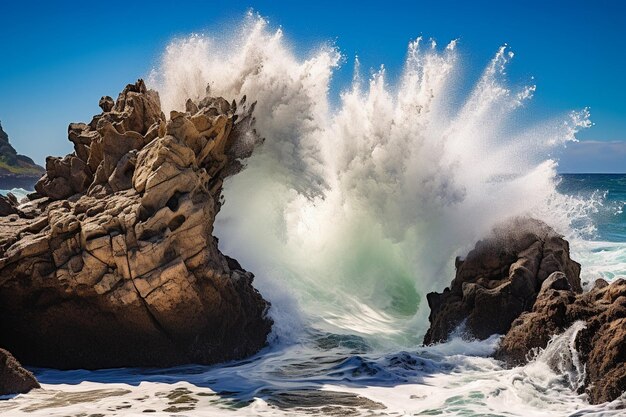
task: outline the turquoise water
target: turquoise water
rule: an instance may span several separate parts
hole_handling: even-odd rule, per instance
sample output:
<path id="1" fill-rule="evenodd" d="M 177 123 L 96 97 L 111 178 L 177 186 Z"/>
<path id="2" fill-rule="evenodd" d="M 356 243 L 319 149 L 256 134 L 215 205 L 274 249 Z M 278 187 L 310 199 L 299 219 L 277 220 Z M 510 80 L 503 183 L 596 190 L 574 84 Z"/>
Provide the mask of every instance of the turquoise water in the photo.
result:
<path id="1" fill-rule="evenodd" d="M 626 174 L 562 174 L 558 188 L 559 192 L 588 200 L 592 199 L 597 201 L 596 207 L 597 211 L 590 213 L 589 218 L 595 227 L 595 231 L 586 237 L 592 240 L 612 242 L 626 242 L 626 214 L 623 209 L 626 202 Z"/>

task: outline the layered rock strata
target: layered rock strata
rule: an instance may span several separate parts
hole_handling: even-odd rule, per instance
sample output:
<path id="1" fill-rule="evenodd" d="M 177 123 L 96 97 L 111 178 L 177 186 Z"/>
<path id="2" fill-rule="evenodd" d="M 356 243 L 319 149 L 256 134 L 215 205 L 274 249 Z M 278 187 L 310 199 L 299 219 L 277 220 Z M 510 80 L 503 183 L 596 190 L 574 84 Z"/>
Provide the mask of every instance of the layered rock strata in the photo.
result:
<path id="1" fill-rule="evenodd" d="M 45 172 L 29 202 L 15 207 L 16 213 L 0 218 L 0 344 L 26 364 L 58 368 L 98 368 L 128 366 L 167 366 L 191 362 L 207 364 L 245 357 L 263 348 L 272 322 L 265 316 L 269 305 L 252 286 L 253 275 L 219 251 L 217 239 L 212 236 L 214 220 L 222 205 L 221 192 L 224 179 L 237 172 L 260 139 L 253 128 L 252 106 L 213 97 L 186 102 L 186 112 L 172 112 L 168 121 L 161 111 L 158 93 L 148 90 L 141 80 L 124 88 L 116 101 L 106 96 L 99 101 L 103 111 L 88 123 L 72 123 L 67 132 L 76 152 L 62 158 L 48 157 Z"/>

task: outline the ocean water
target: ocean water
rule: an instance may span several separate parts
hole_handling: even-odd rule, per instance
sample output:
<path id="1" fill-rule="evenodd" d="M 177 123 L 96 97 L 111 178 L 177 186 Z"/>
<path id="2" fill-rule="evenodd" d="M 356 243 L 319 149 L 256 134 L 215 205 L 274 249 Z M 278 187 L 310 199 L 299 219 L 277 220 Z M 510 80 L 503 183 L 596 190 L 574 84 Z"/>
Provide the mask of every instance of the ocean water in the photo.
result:
<path id="1" fill-rule="evenodd" d="M 600 277 L 610 281 L 618 277 L 626 277 L 626 214 L 623 209 L 626 204 L 626 174 L 563 174 L 557 188 L 559 192 L 590 203 L 591 209 L 585 210 L 588 215 L 573 222 L 573 226 L 579 232 L 577 238 L 572 241 L 572 257 L 583 265 L 581 275 L 583 280 L 588 284 Z"/>
<path id="2" fill-rule="evenodd" d="M 212 366 L 191 365 L 168 369 L 114 369 L 97 371 L 34 369 L 44 388 L 0 402 L 0 414 L 10 416 L 175 416 L 326 415 L 383 416 L 428 415 L 455 416 L 625 416 L 625 398 L 592 407 L 576 390 L 585 374 L 570 346 L 582 324 L 576 323 L 525 366 L 507 370 L 489 356 L 499 341 L 497 334 L 485 341 L 466 340 L 459 334 L 439 346 L 420 345 L 427 326 L 426 292 L 443 289 L 454 276 L 453 257 L 464 254 L 497 223 L 511 216 L 526 214 L 544 219 L 570 240 L 573 257 L 582 263 L 584 281 L 626 275 L 626 221 L 622 210 L 626 194 L 626 176 L 558 175 L 552 152 L 575 138 L 576 132 L 591 125 L 585 109 L 520 126 L 519 115 L 529 111 L 527 104 L 535 90 L 534 85 L 511 85 L 505 73 L 513 54 L 507 47 L 499 48 L 470 92 L 458 89 L 462 66 L 455 41 L 443 46 L 421 39 L 410 43 L 403 75 L 391 85 L 383 70 L 364 78 L 356 61 L 354 80 L 334 101 L 330 85 L 333 72 L 343 60 L 338 48 L 322 45 L 304 58 L 295 54 L 281 31 L 272 29 L 262 18 L 250 15 L 239 28 L 216 36 L 192 35 L 171 41 L 149 79 L 150 86 L 159 90 L 165 112 L 183 107 L 186 97 L 201 98 L 209 82 L 212 94 L 256 100 L 257 131 L 267 140 L 246 163 L 248 168 L 225 183 L 225 204 L 214 228 L 222 249 L 256 274 L 255 285 L 272 304 L 270 313 L 275 323 L 267 348 L 247 360 Z M 560 363 L 556 371 L 546 363 Z"/>
<path id="3" fill-rule="evenodd" d="M 34 190 L 27 190 L 23 188 L 15 188 L 11 189 L 0 189 L 0 194 L 3 195 L 7 195 L 7 193 L 11 193 L 16 197 L 18 201 L 20 201 L 25 198 L 28 194 L 34 192 Z"/>

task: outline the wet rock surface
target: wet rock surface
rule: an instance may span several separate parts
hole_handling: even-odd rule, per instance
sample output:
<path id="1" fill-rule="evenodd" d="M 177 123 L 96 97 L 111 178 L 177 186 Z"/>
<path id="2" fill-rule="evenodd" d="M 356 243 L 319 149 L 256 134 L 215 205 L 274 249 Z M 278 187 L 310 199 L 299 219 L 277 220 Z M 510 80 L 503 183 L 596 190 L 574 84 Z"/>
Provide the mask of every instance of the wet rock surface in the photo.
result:
<path id="1" fill-rule="evenodd" d="M 626 280 L 620 278 L 609 285 L 605 280 L 598 280 L 590 291 L 580 294 L 568 287 L 561 274 L 555 272 L 544 284 L 532 311 L 522 314 L 513 324 L 511 329 L 502 340 L 496 353 L 496 358 L 503 360 L 513 366 L 525 363 L 533 349 L 544 348 L 553 335 L 561 333 L 578 321 L 582 321 L 585 325 L 578 333 L 575 340 L 575 348 L 581 362 L 585 368 L 585 378 L 579 391 L 588 393 L 591 403 L 601 403 L 614 400 L 626 391 Z"/>
<path id="2" fill-rule="evenodd" d="M 58 368 L 97 368 L 127 366 L 167 366 L 192 362 L 205 364 L 246 357 L 263 347 L 272 322 L 265 316 L 269 305 L 252 286 L 253 275 L 219 251 L 217 239 L 212 236 L 214 219 L 221 207 L 221 192 L 224 179 L 242 169 L 242 161 L 260 141 L 253 127 L 252 106 L 211 97 L 187 104 L 187 113 L 172 112 L 168 121 L 161 111 L 158 94 L 147 89 L 141 80 L 126 87 L 116 101 L 104 96 L 99 102 L 103 111 L 89 123 L 72 123 L 67 132 L 76 152 L 63 158 L 47 158 L 45 175 L 38 183 L 29 203 L 8 205 L 9 216 L 0 217 L 0 345 L 7 348 L 26 364 Z"/>
<path id="3" fill-rule="evenodd" d="M 431 312 L 429 318 L 431 324 L 424 340 L 425 345 L 445 341 L 453 330 L 462 325 L 464 333 L 480 339 L 485 339 L 494 334 L 505 334 L 510 328 L 513 321 L 522 313 L 531 309 L 544 281 L 554 272 L 563 272 L 571 288 L 577 292 L 582 291 L 580 280 L 580 265 L 569 257 L 569 243 L 543 222 L 527 218 L 517 218 L 506 224 L 495 228 L 491 236 L 477 243 L 464 260 L 456 259 L 456 275 L 450 286 L 441 293 L 428 293 L 427 298 Z"/>
<path id="4" fill-rule="evenodd" d="M 534 219 L 519 218 L 496 228 L 489 238 L 479 242 L 463 261 L 457 259 L 457 273 L 450 286 L 441 293 L 431 293 L 427 296 L 431 312 L 429 319 L 431 324 L 423 343 L 427 344 L 445 341 L 454 330 L 459 329 L 464 337 L 484 339 L 493 334 L 504 334 L 494 356 L 511 366 L 524 365 L 541 349 L 545 349 L 552 338 L 579 322 L 583 325 L 576 335 L 574 350 L 586 372 L 578 391 L 587 393 L 591 402 L 596 404 L 614 400 L 626 392 L 626 280 L 618 279 L 610 284 L 603 280 L 597 280 L 591 290 L 583 292 L 580 279 L 580 265 L 570 258 L 568 242 L 546 224 Z"/>

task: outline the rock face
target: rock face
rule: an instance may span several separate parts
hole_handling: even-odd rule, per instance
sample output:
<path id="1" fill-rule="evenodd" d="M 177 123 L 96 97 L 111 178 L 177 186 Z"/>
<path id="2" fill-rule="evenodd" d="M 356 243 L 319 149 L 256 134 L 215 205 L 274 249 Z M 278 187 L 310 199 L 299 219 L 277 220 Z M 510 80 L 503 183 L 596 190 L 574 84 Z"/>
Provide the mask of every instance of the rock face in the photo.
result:
<path id="1" fill-rule="evenodd" d="M 5 395 L 25 393 L 32 389 L 39 388 L 41 387 L 31 372 L 23 368 L 17 360 L 7 351 L 3 349 L 0 349 L 0 395 Z"/>
<path id="2" fill-rule="evenodd" d="M 569 244 L 543 222 L 526 218 L 519 218 L 495 229 L 492 236 L 479 242 L 463 261 L 457 260 L 457 273 L 450 286 L 441 293 L 430 293 L 427 297 L 431 312 L 429 319 L 431 324 L 423 343 L 428 344 L 444 341 L 459 325 L 466 336 L 484 339 L 494 334 L 504 335 L 494 356 L 512 366 L 525 364 L 536 350 L 545 348 L 553 336 L 560 334 L 581 320 L 585 327 L 576 334 L 575 349 L 586 371 L 580 392 L 586 392 L 592 404 L 615 400 L 626 391 L 626 280 L 620 279 L 610 284 L 603 280 L 598 280 L 590 291 L 583 293 L 580 280 L 580 265 L 569 258 Z"/>
<path id="3" fill-rule="evenodd" d="M 18 203 L 17 199 L 12 193 L 8 193 L 7 196 L 0 195 L 0 216 L 7 216 L 13 214 L 18 214 L 19 210 L 17 209 Z"/>
<path id="4" fill-rule="evenodd" d="M 9 142 L 9 137 L 0 124 L 0 189 L 9 189 L 19 187 L 31 189 L 31 188 L 45 172 L 43 168 L 35 163 L 32 159 L 26 156 L 18 154 L 17 152 Z"/>
<path id="5" fill-rule="evenodd" d="M 0 343 L 28 365 L 62 368 L 98 368 L 128 366 L 167 366 L 184 363 L 213 363 L 248 356 L 263 347 L 272 322 L 265 316 L 269 305 L 252 286 L 253 275 L 218 250 L 218 240 L 212 236 L 214 219 L 220 209 L 223 180 L 243 168 L 240 160 L 248 156 L 260 140 L 253 128 L 252 106 L 231 104 L 222 98 L 207 97 L 198 102 L 188 101 L 186 113 L 172 112 L 168 121 L 161 111 L 158 93 L 148 90 L 142 80 L 127 86 L 115 102 L 108 96 L 99 100 L 103 111 L 88 124 L 72 123 L 68 130 L 76 152 L 63 158 L 47 158 L 45 176 L 38 182 L 32 200 L 15 208 L 18 212 L 0 219 Z"/>
<path id="6" fill-rule="evenodd" d="M 626 389 L 626 280 L 620 278 L 609 285 L 605 280 L 598 280 L 590 291 L 580 294 L 573 290 L 563 275 L 555 272 L 543 285 L 532 311 L 522 314 L 513 324 L 511 329 L 501 342 L 495 356 L 513 365 L 526 363 L 528 352 L 536 348 L 544 348 L 552 336 L 562 332 L 578 321 L 583 321 L 585 326 L 576 336 L 576 350 L 586 370 L 585 379 L 580 390 L 587 392 L 592 403 L 601 403 L 618 398 Z"/>
<path id="7" fill-rule="evenodd" d="M 456 260 L 456 275 L 450 286 L 441 293 L 428 293 L 427 298 L 431 312 L 429 318 L 431 324 L 424 340 L 425 345 L 445 341 L 453 330 L 463 324 L 463 332 L 479 339 L 484 339 L 494 334 L 506 334 L 514 320 L 523 312 L 532 309 L 543 282 L 554 272 L 563 272 L 571 288 L 577 292 L 581 292 L 580 276 L 580 265 L 569 258 L 569 243 L 543 222 L 527 218 L 519 218 L 495 229 L 492 236 L 477 243 L 475 248 L 468 254 L 465 260 Z"/>

